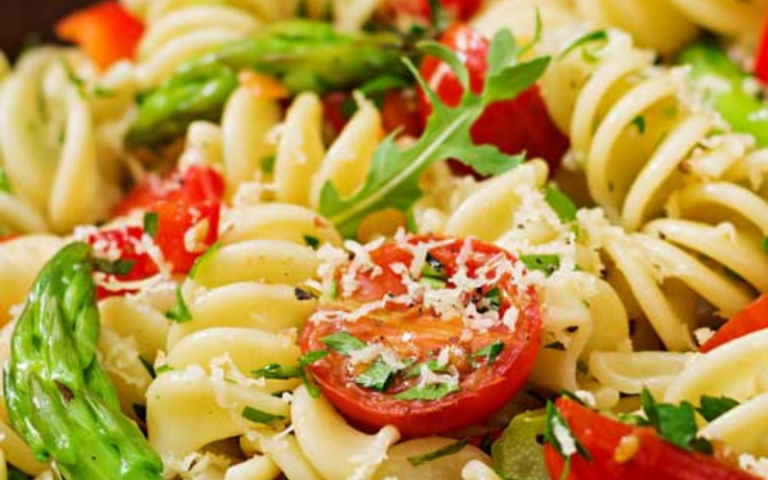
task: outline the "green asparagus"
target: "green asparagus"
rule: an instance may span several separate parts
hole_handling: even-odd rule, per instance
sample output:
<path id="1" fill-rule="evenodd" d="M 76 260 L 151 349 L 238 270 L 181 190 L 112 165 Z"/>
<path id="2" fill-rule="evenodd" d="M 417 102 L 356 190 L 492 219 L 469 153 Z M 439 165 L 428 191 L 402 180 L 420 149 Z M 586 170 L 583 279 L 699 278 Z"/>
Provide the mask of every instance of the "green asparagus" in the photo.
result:
<path id="1" fill-rule="evenodd" d="M 89 246 L 83 243 L 73 243 L 62 249 L 46 266 L 38 277 L 13 333 L 11 344 L 11 359 L 5 364 L 3 386 L 8 414 L 14 427 L 24 438 L 40 461 L 51 461 L 66 480 L 161 480 L 162 464 L 135 423 L 122 414 L 115 389 L 96 359 L 96 349 L 100 331 L 99 316 L 96 304 Z"/>
<path id="2" fill-rule="evenodd" d="M 137 145 L 155 145 L 164 143 L 182 133 L 193 120 L 218 120 L 226 100 L 238 84 L 237 73 L 243 69 L 250 69 L 274 76 L 281 80 L 290 92 L 312 91 L 320 93 L 354 87 L 381 75 L 407 77 L 408 73 L 400 58 L 409 53 L 408 40 L 391 33 L 360 33 L 350 34 L 337 32 L 330 24 L 308 20 L 290 20 L 273 23 L 255 36 L 222 46 L 219 50 L 182 65 L 166 83 L 145 96 L 140 103 L 139 114 L 128 135 L 127 143 Z"/>
<path id="3" fill-rule="evenodd" d="M 690 46 L 681 52 L 678 61 L 691 67 L 691 78 L 701 86 L 703 81 L 712 86 L 707 92 L 707 99 L 723 118 L 736 132 L 750 134 L 754 137 L 759 147 L 768 147 L 768 106 L 765 101 L 747 88 L 748 75 L 741 70 L 727 55 L 720 46 L 710 41 L 705 41 Z"/>

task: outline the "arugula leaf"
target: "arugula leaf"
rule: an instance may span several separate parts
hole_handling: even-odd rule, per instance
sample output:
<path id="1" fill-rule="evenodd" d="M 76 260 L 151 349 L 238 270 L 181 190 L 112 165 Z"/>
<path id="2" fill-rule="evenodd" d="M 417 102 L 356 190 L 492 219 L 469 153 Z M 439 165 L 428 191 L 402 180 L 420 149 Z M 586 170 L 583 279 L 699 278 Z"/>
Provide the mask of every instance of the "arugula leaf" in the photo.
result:
<path id="1" fill-rule="evenodd" d="M 3 166 L 0 166 L 0 192 L 11 193 L 11 189 L 10 182 L 5 169 Z"/>
<path id="2" fill-rule="evenodd" d="M 120 259 L 113 261 L 101 258 L 93 258 L 92 261 L 94 268 L 98 271 L 107 274 L 116 275 L 120 276 L 129 274 L 132 270 L 136 263 L 136 261 L 132 259 Z"/>
<path id="3" fill-rule="evenodd" d="M 299 364 L 300 377 L 305 387 L 312 398 L 319 398 L 320 394 L 320 390 L 314 382 L 311 372 L 306 371 L 308 367 L 328 355 L 329 352 L 325 350 L 319 350 L 315 351 L 311 351 L 299 358 L 298 362 Z"/>
<path id="4" fill-rule="evenodd" d="M 415 66 L 408 60 L 404 60 L 428 97 L 432 106 L 432 112 L 422 137 L 412 145 L 403 149 L 395 145 L 393 133 L 382 141 L 374 154 L 368 177 L 360 190 L 344 198 L 331 182 L 326 183 L 321 192 L 319 212 L 335 224 L 344 237 L 354 237 L 361 221 L 371 213 L 389 208 L 407 212 L 422 194 L 417 182 L 421 175 L 429 166 L 448 158 L 455 158 L 483 175 L 499 174 L 516 167 L 522 163 L 524 155 L 510 156 L 500 153 L 495 147 L 488 145 L 475 145 L 470 134 L 470 129 L 489 104 L 496 101 L 511 99 L 534 83 L 543 73 L 549 62 L 548 56 L 517 64 L 517 55 L 502 52 L 520 52 L 514 47 L 514 40 L 507 30 L 502 29 L 494 38 L 491 44 L 493 55 L 489 55 L 489 67 L 483 94 L 476 94 L 467 87 L 458 107 L 451 107 L 442 102 L 419 74 Z M 454 52 L 433 42 L 418 44 L 420 52 L 436 56 L 451 66 L 462 84 L 468 85 L 468 73 Z"/>
<path id="5" fill-rule="evenodd" d="M 515 416 L 498 439 L 493 443 L 491 451 L 494 467 L 503 479 L 551 480 L 544 460 L 544 455 L 542 446 L 537 439 L 543 436 L 545 429 L 546 416 L 542 410 L 523 413 Z"/>
<path id="6" fill-rule="evenodd" d="M 472 358 L 486 358 L 488 367 L 489 366 L 493 365 L 498 357 L 502 352 L 504 348 L 504 342 L 498 340 L 478 350 L 471 354 Z"/>
<path id="7" fill-rule="evenodd" d="M 253 371 L 251 373 L 254 378 L 277 379 L 285 380 L 283 379 L 301 378 L 301 372 L 299 367 L 287 366 L 276 363 L 271 363 Z"/>
<path id="8" fill-rule="evenodd" d="M 465 448 L 468 443 L 469 439 L 461 439 L 454 443 L 447 445 L 432 452 L 416 456 L 407 457 L 408 462 L 413 466 L 417 467 L 425 463 L 458 453 Z"/>
<path id="9" fill-rule="evenodd" d="M 552 254 L 526 254 L 519 257 L 528 270 L 535 271 L 540 271 L 545 273 L 545 275 L 549 276 L 560 268 L 560 260 L 559 256 Z"/>
<path id="10" fill-rule="evenodd" d="M 176 302 L 166 314 L 165 316 L 176 323 L 185 323 L 192 320 L 192 316 L 187 306 L 181 290 L 181 286 L 177 286 L 175 294 L 176 298 Z"/>
<path id="11" fill-rule="evenodd" d="M 697 437 L 697 428 L 695 417 L 695 409 L 689 402 L 685 401 L 678 406 L 656 402 L 648 390 L 644 389 L 641 396 L 643 410 L 651 426 L 655 428 L 661 438 L 685 450 L 708 452 L 712 449 L 711 445 L 707 440 Z"/>
<path id="12" fill-rule="evenodd" d="M 345 331 L 340 331 L 322 338 L 320 341 L 325 345 L 333 350 L 345 355 L 349 355 L 351 352 L 362 349 L 367 345 L 362 341 Z"/>
<path id="13" fill-rule="evenodd" d="M 159 215 L 155 212 L 148 212 L 144 214 L 143 223 L 143 229 L 145 233 L 154 239 L 157 235 L 159 228 Z"/>
<path id="14" fill-rule="evenodd" d="M 544 189 L 545 200 L 558 216 L 562 222 L 566 223 L 571 222 L 576 220 L 577 213 L 578 209 L 569 197 L 559 189 L 549 186 Z"/>
<path id="15" fill-rule="evenodd" d="M 207 262 L 210 258 L 214 256 L 216 252 L 220 249 L 222 245 L 220 241 L 217 241 L 207 250 L 199 257 L 197 258 L 189 272 L 188 275 L 189 278 L 194 279 L 202 265 Z"/>
<path id="16" fill-rule="evenodd" d="M 397 371 L 378 358 L 377 360 L 372 363 L 354 380 L 357 385 L 380 392 L 385 391 L 390 384 L 396 372 Z"/>
<path id="17" fill-rule="evenodd" d="M 718 418 L 739 405 L 737 400 L 725 396 L 717 397 L 702 395 L 700 402 L 700 406 L 696 410 L 701 414 L 703 418 L 710 422 Z"/>
<path id="18" fill-rule="evenodd" d="M 441 399 L 461 389 L 456 385 L 449 385 L 444 383 L 421 386 L 416 386 L 395 395 L 394 398 L 398 400 L 415 401 L 432 401 Z"/>
<path id="19" fill-rule="evenodd" d="M 266 412 L 253 408 L 247 405 L 242 412 L 242 416 L 249 421 L 254 423 L 258 423 L 262 424 L 269 425 L 274 423 L 285 419 L 285 416 L 281 415 L 277 415 Z"/>

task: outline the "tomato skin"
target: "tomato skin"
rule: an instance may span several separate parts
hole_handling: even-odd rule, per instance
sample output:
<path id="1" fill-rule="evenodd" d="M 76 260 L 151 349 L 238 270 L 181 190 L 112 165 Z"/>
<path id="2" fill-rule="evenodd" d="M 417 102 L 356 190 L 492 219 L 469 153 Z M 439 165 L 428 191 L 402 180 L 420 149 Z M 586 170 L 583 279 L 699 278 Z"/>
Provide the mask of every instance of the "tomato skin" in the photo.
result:
<path id="1" fill-rule="evenodd" d="M 552 172 L 556 172 L 570 144 L 568 139 L 557 127 L 549 116 L 537 85 L 533 85 L 514 99 L 497 102 L 488 106 L 471 130 L 473 141 L 478 144 L 491 144 L 508 154 L 516 154 L 525 151 L 528 158 L 542 158 L 547 161 Z M 471 90 L 476 93 L 481 92 L 488 67 L 487 58 L 490 46 L 488 40 L 466 24 L 456 23 L 442 35 L 440 41 L 458 53 L 469 71 Z M 459 105 L 463 89 L 458 79 L 448 65 L 433 57 L 425 57 L 419 69 L 428 84 L 448 106 Z M 419 101 L 419 111 L 422 122 L 426 123 L 432 109 L 427 96 L 420 90 Z M 452 161 L 452 166 L 457 174 L 472 173 L 469 168 Z"/>
<path id="2" fill-rule="evenodd" d="M 416 137 L 421 136 L 422 128 L 419 118 L 417 100 L 409 92 L 400 90 L 390 90 L 383 94 L 380 111 L 384 131 L 389 134 L 399 129 L 399 135 L 405 135 Z M 346 125 L 351 117 L 347 111 L 350 102 L 354 102 L 352 95 L 346 92 L 333 92 L 323 97 L 324 122 L 329 127 L 334 138 L 339 135 Z"/>
<path id="3" fill-rule="evenodd" d="M 204 251 L 215 243 L 218 237 L 218 231 L 220 216 L 220 203 L 216 201 L 207 201 L 192 203 L 181 201 L 161 201 L 149 210 L 158 214 L 158 232 L 155 240 L 163 255 L 166 262 L 170 265 L 173 272 L 186 274 L 192 267 L 197 259 Z M 200 239 L 201 247 L 200 251 L 188 251 L 185 244 L 184 233 L 202 221 L 207 221 L 205 235 Z"/>
<path id="4" fill-rule="evenodd" d="M 431 8 L 428 0 L 392 0 L 391 5 L 395 12 L 418 18 L 425 20 L 429 20 L 431 15 Z M 473 16 L 477 11 L 482 3 L 482 0 L 441 0 L 444 10 L 449 16 L 463 20 L 467 20 Z"/>
<path id="5" fill-rule="evenodd" d="M 582 444 L 592 457 L 592 462 L 577 454 L 571 457 L 570 474 L 565 478 L 569 480 L 755 480 L 756 478 L 711 456 L 683 450 L 661 439 L 652 428 L 627 425 L 597 413 L 567 398 L 560 398 L 556 403 L 557 408 L 570 428 L 573 435 Z M 544 450 L 547 467 L 551 478 L 560 480 L 565 466 L 565 459 L 550 445 L 545 445 Z M 637 438 L 639 446 L 634 454 L 624 462 L 618 462 L 615 458 L 615 452 L 623 438 L 632 435 Z"/>
<path id="6" fill-rule="evenodd" d="M 514 302 L 520 311 L 514 332 L 500 325 L 496 325 L 483 334 L 477 333 L 467 342 L 460 341 L 464 327 L 461 319 L 447 320 L 434 317 L 417 306 L 408 307 L 388 306 L 385 313 L 375 313 L 353 322 L 309 322 L 300 335 L 300 344 L 304 353 L 325 348 L 320 339 L 339 331 L 346 331 L 364 341 L 382 341 L 400 353 L 407 352 L 422 361 L 429 357 L 424 355 L 449 345 L 473 352 L 496 341 L 504 341 L 504 347 L 493 365 L 470 368 L 466 357 L 461 368 L 467 367 L 460 380 L 461 391 L 435 401 L 408 401 L 395 399 L 392 393 L 375 392 L 352 383 L 345 357 L 334 351 L 309 367 L 323 393 L 348 420 L 363 430 L 374 431 L 386 425 L 395 425 L 405 437 L 432 435 L 456 430 L 482 422 L 505 405 L 524 384 L 535 360 L 540 341 L 541 322 L 538 302 L 535 291 L 531 288 L 523 292 L 514 292 Z M 372 262 L 382 267 L 382 272 L 374 277 L 364 273 L 356 278 L 359 285 L 351 300 L 356 304 L 382 299 L 385 294 L 398 295 L 407 292 L 398 275 L 388 266 L 400 262 L 410 262 L 412 255 L 391 243 L 371 252 Z M 462 240 L 457 240 L 452 245 L 429 252 L 450 270 L 461 245 Z M 475 251 L 487 256 L 504 250 L 475 240 Z M 339 308 L 336 303 L 320 307 L 331 310 Z M 424 240 L 429 237 L 414 237 L 413 242 Z M 409 338 L 402 338 L 405 331 L 410 333 Z"/>
<path id="7" fill-rule="evenodd" d="M 61 38 L 78 44 L 100 69 L 105 69 L 119 60 L 133 58 L 138 44 L 144 31 L 144 25 L 123 8 L 118 2 L 109 0 L 76 12 L 66 17 L 56 25 L 56 34 Z"/>
<path id="8" fill-rule="evenodd" d="M 764 24 L 761 39 L 756 52 L 755 60 L 754 73 L 757 78 L 764 83 L 768 83 L 768 16 L 767 14 Z"/>
<path id="9" fill-rule="evenodd" d="M 700 347 L 700 352 L 706 353 L 726 343 L 754 332 L 763 329 L 768 328 L 768 294 L 764 294 L 752 303 L 748 305 L 724 324 L 711 338 Z"/>

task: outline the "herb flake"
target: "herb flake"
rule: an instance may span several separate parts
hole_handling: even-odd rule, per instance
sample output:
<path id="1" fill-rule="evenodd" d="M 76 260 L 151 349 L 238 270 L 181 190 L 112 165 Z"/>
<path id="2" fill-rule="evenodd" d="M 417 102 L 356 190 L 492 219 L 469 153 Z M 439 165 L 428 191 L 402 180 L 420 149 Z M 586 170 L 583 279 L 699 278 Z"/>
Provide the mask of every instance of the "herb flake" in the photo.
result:
<path id="1" fill-rule="evenodd" d="M 366 346 L 365 342 L 362 341 L 345 331 L 340 331 L 322 338 L 320 341 L 329 348 L 344 355 L 349 355 L 351 352 L 359 350 Z"/>
<path id="2" fill-rule="evenodd" d="M 277 415 L 266 412 L 253 408 L 247 405 L 242 412 L 242 417 L 251 422 L 256 423 L 268 425 L 284 420 L 285 416 L 281 415 Z"/>
<path id="3" fill-rule="evenodd" d="M 176 301 L 170 310 L 166 313 L 166 317 L 176 323 L 185 323 L 192 320 L 192 316 L 188 308 L 180 286 L 177 285 L 175 295 Z"/>
<path id="4" fill-rule="evenodd" d="M 428 453 L 415 456 L 407 457 L 408 462 L 413 466 L 417 467 L 423 464 L 448 456 L 458 453 L 465 448 L 468 443 L 468 439 L 462 439 L 455 442 Z"/>
<path id="5" fill-rule="evenodd" d="M 155 212 L 146 212 L 143 218 L 143 229 L 145 233 L 154 239 L 156 239 L 159 229 L 159 215 Z"/>
<path id="6" fill-rule="evenodd" d="M 394 398 L 398 400 L 415 401 L 430 401 L 439 400 L 451 394 L 459 391 L 460 389 L 458 385 L 451 385 L 444 383 L 435 384 L 413 387 L 395 395 Z"/>

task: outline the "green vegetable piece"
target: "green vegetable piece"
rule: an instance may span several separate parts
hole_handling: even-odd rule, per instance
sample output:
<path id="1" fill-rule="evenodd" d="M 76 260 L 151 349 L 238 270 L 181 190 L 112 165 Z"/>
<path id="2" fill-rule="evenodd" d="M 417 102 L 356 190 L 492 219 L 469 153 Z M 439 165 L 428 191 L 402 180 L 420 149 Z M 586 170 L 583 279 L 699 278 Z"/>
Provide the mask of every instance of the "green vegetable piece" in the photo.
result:
<path id="1" fill-rule="evenodd" d="M 565 223 L 571 222 L 576 220 L 577 213 L 578 209 L 570 198 L 560 190 L 549 185 L 544 191 L 546 201 L 549 205 L 557 214 L 561 221 Z"/>
<path id="2" fill-rule="evenodd" d="M 193 265 L 188 274 L 188 278 L 194 279 L 197 275 L 201 268 L 205 268 L 205 264 L 218 252 L 222 245 L 220 241 L 218 241 L 215 243 L 199 257 L 195 261 Z"/>
<path id="3" fill-rule="evenodd" d="M 116 391 L 97 361 L 95 353 L 99 335 L 99 318 L 95 295 L 90 247 L 83 243 L 73 243 L 60 250 L 40 273 L 13 332 L 10 359 L 4 370 L 4 391 L 7 410 L 14 428 L 27 442 L 40 462 L 55 461 L 62 476 L 68 480 L 162 480 L 163 465 L 135 424 L 121 413 Z"/>
<path id="4" fill-rule="evenodd" d="M 312 351 L 299 358 L 299 365 L 300 377 L 309 394 L 313 398 L 319 398 L 320 394 L 319 388 L 315 383 L 311 372 L 308 371 L 308 367 L 328 355 L 329 352 L 325 350 L 318 350 L 316 351 Z"/>
<path id="5" fill-rule="evenodd" d="M 297 367 L 283 365 L 275 363 L 271 363 L 259 369 L 252 371 L 253 378 L 280 379 L 285 379 L 300 378 L 301 374 L 300 369 Z"/>
<path id="6" fill-rule="evenodd" d="M 423 276 L 419 281 L 420 283 L 428 288 L 437 290 L 446 288 L 447 282 L 441 279 L 427 276 Z"/>
<path id="7" fill-rule="evenodd" d="M 144 215 L 143 222 L 143 229 L 146 234 L 153 238 L 156 238 L 159 228 L 159 215 L 155 212 L 149 212 Z"/>
<path id="8" fill-rule="evenodd" d="M 263 424 L 268 425 L 284 420 L 286 416 L 272 414 L 253 408 L 247 405 L 242 412 L 243 417 L 251 422 Z"/>
<path id="9" fill-rule="evenodd" d="M 0 192 L 11 193 L 11 188 L 9 179 L 6 171 L 4 167 L 0 166 Z"/>
<path id="10" fill-rule="evenodd" d="M 431 165 L 449 158 L 455 158 L 484 175 L 500 174 L 518 166 L 522 163 L 524 155 L 507 156 L 491 145 L 475 145 L 470 134 L 472 126 L 490 103 L 513 98 L 534 83 L 542 74 L 549 62 L 549 57 L 542 57 L 526 62 L 518 62 L 514 39 L 509 31 L 503 29 L 492 39 L 488 73 L 482 94 L 476 94 L 467 88 L 458 106 L 452 107 L 445 104 L 420 76 L 415 66 L 409 60 L 405 61 L 429 99 L 433 109 L 423 134 L 414 144 L 403 149 L 395 145 L 394 134 L 386 138 L 376 150 L 368 176 L 362 187 L 351 196 L 343 197 L 331 182 L 326 183 L 321 192 L 319 212 L 334 223 L 345 237 L 354 237 L 361 221 L 371 213 L 390 208 L 407 212 L 422 194 L 418 184 L 421 174 Z M 466 83 L 466 69 L 453 52 L 429 42 L 418 44 L 419 50 L 439 57 L 455 69 L 458 79 Z M 514 52 L 506 55 L 501 53 L 505 51 Z"/>
<path id="11" fill-rule="evenodd" d="M 255 36 L 224 45 L 218 50 L 182 65 L 166 83 L 149 93 L 141 100 L 138 116 L 127 137 L 128 144 L 152 146 L 165 143 L 183 133 L 191 122 L 197 120 L 219 121 L 226 100 L 238 85 L 239 70 L 250 69 L 278 78 L 292 93 L 311 91 L 322 93 L 335 90 L 346 90 L 383 75 L 405 78 L 407 73 L 400 59 L 411 50 L 402 37 L 389 33 L 339 33 L 327 22 L 295 19 L 270 23 Z"/>
<path id="12" fill-rule="evenodd" d="M 519 257 L 528 270 L 535 271 L 539 271 L 543 272 L 548 276 L 557 271 L 560 267 L 560 260 L 559 256 L 552 254 L 526 254 Z"/>
<path id="13" fill-rule="evenodd" d="M 451 385 L 444 383 L 439 384 L 435 384 L 413 387 L 395 395 L 394 398 L 398 400 L 417 401 L 421 400 L 426 401 L 432 401 L 441 399 L 453 393 L 460 391 L 459 385 Z"/>
<path id="14" fill-rule="evenodd" d="M 572 52 L 581 47 L 594 42 L 606 42 L 608 39 L 608 34 L 604 29 L 590 32 L 575 40 L 563 50 L 559 57 L 561 59 L 567 56 Z"/>
<path id="15" fill-rule="evenodd" d="M 705 78 L 710 85 L 713 78 L 727 87 L 723 89 L 712 89 L 707 98 L 730 126 L 737 132 L 749 134 L 755 137 L 758 147 L 768 147 L 768 104 L 746 88 L 745 81 L 750 77 L 744 72 L 732 61 L 721 47 L 710 41 L 704 41 L 690 46 L 681 52 L 678 58 L 678 62 L 691 67 L 690 75 L 694 85 Z"/>
<path id="16" fill-rule="evenodd" d="M 700 402 L 700 406 L 696 410 L 701 414 L 703 418 L 709 422 L 715 420 L 721 416 L 739 405 L 737 400 L 725 396 L 715 397 L 706 395 L 702 395 Z"/>
<path id="17" fill-rule="evenodd" d="M 135 265 L 136 261 L 131 259 L 120 259 L 112 261 L 100 258 L 93 258 L 92 261 L 94 268 L 98 271 L 106 274 L 119 275 L 126 275 L 130 273 Z"/>
<path id="18" fill-rule="evenodd" d="M 504 431 L 501 437 L 493 443 L 491 453 L 495 469 L 502 478 L 521 480 L 550 480 L 544 460 L 543 449 L 540 442 L 544 436 L 546 418 L 543 411 L 532 411 L 516 415 Z"/>
<path id="19" fill-rule="evenodd" d="M 333 350 L 345 355 L 349 355 L 351 352 L 362 349 L 367 345 L 364 342 L 344 331 L 340 331 L 322 338 L 320 341 L 325 345 Z"/>
<path id="20" fill-rule="evenodd" d="M 320 243 L 319 239 L 313 236 L 305 235 L 304 234 L 303 238 L 305 242 L 309 247 L 313 249 L 317 249 L 320 245 Z"/>
<path id="21" fill-rule="evenodd" d="M 177 286 L 175 293 L 176 301 L 170 310 L 166 313 L 166 317 L 176 323 L 185 323 L 191 321 L 192 317 L 185 300 L 180 286 Z"/>
<path id="22" fill-rule="evenodd" d="M 492 343 L 478 350 L 472 354 L 472 358 L 485 358 L 487 361 L 487 365 L 489 366 L 493 365 L 498 357 L 502 352 L 504 348 L 504 342 L 499 340 Z"/>
<path id="23" fill-rule="evenodd" d="M 712 446 L 707 440 L 697 437 L 697 426 L 695 418 L 695 409 L 689 402 L 685 401 L 678 406 L 656 402 L 648 390 L 644 389 L 641 396 L 643 410 L 649 422 L 658 432 L 661 438 L 683 449 L 691 451 L 711 452 Z"/>
<path id="24" fill-rule="evenodd" d="M 386 364 L 379 358 L 368 366 L 355 380 L 355 384 L 380 392 L 384 392 L 389 386 L 396 372 L 396 370 Z"/>
<path id="25" fill-rule="evenodd" d="M 423 464 L 458 453 L 465 448 L 468 443 L 468 439 L 462 439 L 431 452 L 422 455 L 407 457 L 408 462 L 413 466 L 417 467 Z"/>

